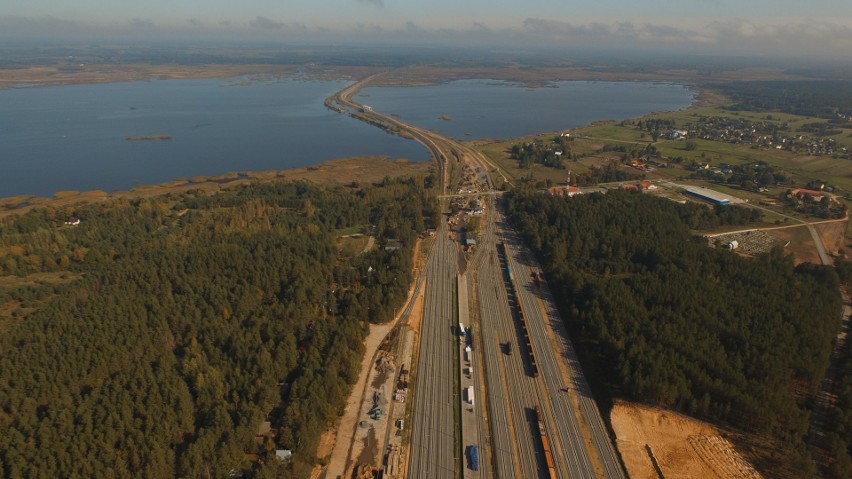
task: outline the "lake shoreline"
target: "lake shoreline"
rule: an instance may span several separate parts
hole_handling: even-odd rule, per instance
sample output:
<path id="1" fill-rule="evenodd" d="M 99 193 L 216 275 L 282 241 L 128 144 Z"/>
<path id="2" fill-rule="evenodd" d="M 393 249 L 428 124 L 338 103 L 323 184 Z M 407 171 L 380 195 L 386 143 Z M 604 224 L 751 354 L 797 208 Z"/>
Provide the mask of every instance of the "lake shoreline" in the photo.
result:
<path id="1" fill-rule="evenodd" d="M 324 161 L 355 156 L 384 156 L 421 161 L 429 158 L 425 147 L 328 111 L 322 103 L 327 96 L 347 85 L 348 81 L 311 81 L 262 75 L 217 79 L 166 80 L 2 90 L 0 96 L 4 108 L 0 115 L 0 123 L 15 126 L 0 131 L 0 197 L 23 195 L 50 196 L 61 190 L 127 190 L 141 184 L 159 184 L 177 178 L 223 174 L 230 171 L 261 171 L 305 167 Z"/>
<path id="2" fill-rule="evenodd" d="M 224 75 L 224 78 L 243 78 L 245 80 L 238 83 L 231 83 L 223 86 L 232 87 L 241 87 L 244 83 L 265 82 L 284 79 L 297 78 L 296 75 L 307 75 L 306 71 L 298 71 L 283 67 L 276 69 L 277 73 L 283 76 L 275 77 L 268 77 L 272 73 L 266 72 L 262 73 L 257 71 L 253 74 L 247 74 L 246 71 L 253 71 L 255 68 L 240 68 L 204 69 L 189 69 L 196 73 L 194 74 L 203 75 L 199 78 L 219 78 L 219 74 Z M 36 203 L 46 201 L 42 198 L 48 197 L 47 201 L 52 201 L 49 196 L 53 192 L 54 200 L 66 201 L 70 198 L 82 199 L 101 198 L 113 196 L 113 194 L 106 193 L 101 189 L 90 190 L 86 193 L 80 193 L 75 191 L 69 192 L 60 191 L 56 193 L 63 186 L 57 184 L 60 188 L 55 189 L 45 185 L 41 190 L 32 195 L 24 194 L 15 195 L 11 190 L 12 195 L 8 197 L 4 200 L 0 200 L 0 209 L 5 204 L 7 208 L 9 204 L 15 202 L 9 198 L 25 198 L 32 199 L 39 198 Z M 167 178 L 185 178 L 190 172 L 184 171 L 174 175 L 163 175 L 160 179 L 155 179 L 152 183 L 158 185 L 158 188 L 163 188 L 163 185 L 169 185 L 176 184 L 180 187 L 180 180 L 170 180 Z M 172 138 L 171 134 L 149 135 L 143 136 L 137 135 L 126 137 L 126 140 L 134 142 L 149 143 L 145 140 L 164 140 Z M 697 88 L 693 85 L 675 84 L 691 90 L 694 94 L 692 104 L 686 108 L 694 107 L 701 103 L 702 90 Z M 228 183 L 239 180 L 232 177 L 232 175 L 224 174 L 226 175 L 211 176 L 207 177 L 216 181 Z M 437 117 L 441 123 L 454 123 L 449 120 L 456 120 L 456 118 L 448 113 L 441 112 Z M 346 156 L 340 155 L 318 159 L 327 161 L 321 161 L 318 165 L 332 164 L 338 159 L 346 159 Z M 126 182 L 124 186 L 120 185 L 116 189 L 126 189 L 130 188 L 130 191 L 135 192 L 145 187 L 138 187 L 127 185 Z M 303 163 L 299 165 L 292 166 L 303 167 L 294 169 L 310 169 L 312 163 Z M 506 80 L 494 80 L 490 78 L 481 78 L 477 80 L 488 82 L 493 81 L 501 82 Z M 192 75 L 185 73 L 180 78 L 186 79 L 197 78 Z M 135 114 L 139 111 L 134 105 L 129 108 Z M 454 79 L 450 77 L 445 79 L 442 83 L 452 82 Z M 382 79 L 376 83 L 379 85 L 388 86 Z M 322 74 L 336 76 L 325 69 Z M 181 130 L 181 141 L 185 140 L 185 132 Z M 28 204 L 31 200 L 19 201 L 19 204 Z M 264 164 L 259 171 L 269 171 Z M 390 155 L 394 157 L 405 157 L 408 155 Z M 252 169 L 252 165 L 245 165 L 246 168 Z M 99 186 L 93 185 L 88 188 L 98 188 Z M 74 188 L 75 185 L 69 183 L 70 188 Z M 278 170 L 279 171 L 292 171 L 290 169 Z M 85 190 L 87 186 L 83 186 L 80 190 Z M 585 82 L 590 82 L 590 80 L 578 80 Z M 465 136 L 471 136 L 470 133 L 465 133 Z M 664 81 L 656 81 L 660 83 L 668 83 Z M 158 141 L 150 142 L 151 143 L 161 143 Z M 297 77 L 304 80 L 304 76 Z M 376 153 L 370 152 L 366 156 Z M 221 171 L 228 171 L 224 167 Z M 559 81 L 572 81 L 570 80 L 556 80 Z M 126 81 L 132 81 L 136 79 L 130 79 Z M 163 78 L 161 75 L 156 78 Z M 153 151 L 149 149 L 143 151 Z M 339 70 L 333 70 L 339 73 Z M 238 74 L 242 71 L 242 75 Z"/>
<path id="3" fill-rule="evenodd" d="M 342 186 L 378 182 L 387 176 L 393 177 L 404 176 L 426 176 L 435 168 L 432 161 L 412 161 L 382 157 L 370 156 L 341 158 L 318 163 L 310 166 L 281 170 L 249 171 L 232 172 L 220 175 L 177 179 L 159 184 L 139 186 L 127 191 L 119 191 L 107 192 L 102 190 L 78 191 L 57 191 L 52 198 L 32 195 L 22 195 L 0 198 L 0 218 L 23 214 L 40 207 L 60 207 L 122 199 L 135 199 L 160 196 L 195 189 L 199 189 L 211 192 L 238 187 L 256 182 L 281 181 L 306 181 L 322 185 Z"/>
<path id="4" fill-rule="evenodd" d="M 388 68 L 377 66 L 352 66 L 309 64 L 271 64 L 267 63 L 245 64 L 185 65 L 144 63 L 130 64 L 73 64 L 58 63 L 50 65 L 29 65 L 4 70 L 4 76 L 0 80 L 0 90 L 7 88 L 24 88 L 77 84 L 112 83 L 161 79 L 188 79 L 225 78 L 249 75 L 270 75 L 293 76 L 309 79 L 339 79 L 355 80 L 382 72 L 388 72 Z M 488 78 L 505 81 L 514 81 L 525 87 L 540 87 L 554 81 L 657 81 L 697 85 L 738 81 L 803 80 L 804 76 L 791 74 L 780 69 L 762 68 L 742 68 L 718 73 L 711 79 L 698 70 L 678 69 L 664 69 L 642 72 L 618 71 L 566 66 L 541 67 L 531 70 L 516 65 L 498 68 L 486 67 L 448 66 L 444 67 L 409 65 L 394 70 L 375 82 L 374 86 L 427 86 L 455 80 Z"/>

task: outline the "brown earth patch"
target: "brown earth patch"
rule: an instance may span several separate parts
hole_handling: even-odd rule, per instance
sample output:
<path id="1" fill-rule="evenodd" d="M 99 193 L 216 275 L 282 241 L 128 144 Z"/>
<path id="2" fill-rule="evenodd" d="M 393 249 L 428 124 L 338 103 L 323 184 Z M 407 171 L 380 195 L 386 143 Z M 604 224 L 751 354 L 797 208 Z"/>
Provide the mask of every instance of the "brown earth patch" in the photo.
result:
<path id="1" fill-rule="evenodd" d="M 762 477 L 742 456 L 728 440 L 724 438 L 719 430 L 711 425 L 668 410 L 618 401 L 611 412 L 611 423 L 617 438 L 616 443 L 631 479 L 658 479 L 662 477 L 682 477 L 716 479 L 756 479 Z"/>
<path id="2" fill-rule="evenodd" d="M 334 429 L 330 429 L 323 433 L 320 438 L 317 450 L 317 457 L 322 458 L 326 457 L 331 454 L 332 449 L 334 444 L 335 434 Z"/>
<path id="3" fill-rule="evenodd" d="M 852 249 L 847 242 L 848 219 L 847 221 L 841 221 L 814 225 L 818 232 L 828 254 L 835 255 L 843 253 L 848 258 L 852 253 Z"/>
<path id="4" fill-rule="evenodd" d="M 785 252 L 793 255 L 796 264 L 807 262 L 815 264 L 821 264 L 821 262 L 811 235 L 806 226 L 802 225 L 801 227 L 795 227 L 773 230 L 772 233 L 780 238 L 785 242 L 790 242 L 785 248 Z"/>
<path id="5" fill-rule="evenodd" d="M 74 281 L 81 278 L 82 274 L 64 271 L 62 272 L 47 272 L 33 273 L 23 277 L 15 276 L 0 276 L 0 289 L 7 288 L 12 288 L 36 284 L 39 283 L 62 284 Z"/>

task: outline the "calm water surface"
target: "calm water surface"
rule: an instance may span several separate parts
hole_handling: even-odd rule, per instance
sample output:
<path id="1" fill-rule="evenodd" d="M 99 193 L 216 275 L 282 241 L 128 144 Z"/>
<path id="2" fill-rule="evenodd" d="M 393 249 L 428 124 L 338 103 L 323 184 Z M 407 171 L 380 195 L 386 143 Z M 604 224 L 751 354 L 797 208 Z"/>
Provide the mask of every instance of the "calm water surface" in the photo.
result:
<path id="1" fill-rule="evenodd" d="M 0 197 L 24 194 L 49 195 L 62 190 L 126 190 L 136 185 L 160 183 L 174 179 L 231 172 L 300 167 L 336 158 L 360 155 L 380 155 L 417 161 L 428 159 L 428 151 L 418 143 L 387 134 L 376 128 L 326 109 L 322 100 L 348 84 L 343 82 L 289 80 L 261 82 L 248 82 L 238 79 L 167 80 L 110 84 L 64 86 L 0 91 Z M 127 136 L 169 134 L 174 139 L 165 141 L 127 141 Z"/>
<path id="2" fill-rule="evenodd" d="M 385 87 L 364 89 L 355 97 L 359 102 L 369 105 L 377 111 L 398 115 L 402 120 L 459 139 L 485 138 L 502 139 L 579 127 L 598 120 L 635 118 L 654 111 L 674 111 L 688 107 L 694 100 L 694 92 L 685 86 L 651 82 L 608 82 L 574 81 L 553 82 L 542 88 L 528 88 L 509 82 L 482 80 L 463 80 L 425 87 Z M 451 120 L 441 119 L 448 114 Z"/>
<path id="3" fill-rule="evenodd" d="M 377 155 L 415 160 L 428 159 L 428 153 L 420 144 L 387 134 L 377 128 L 325 109 L 322 100 L 348 84 L 344 82 L 283 80 L 247 82 L 245 78 L 176 80 L 4 90 L 0 91 L 0 197 L 24 194 L 47 195 L 63 190 L 125 190 L 137 185 L 237 171 L 294 168 L 346 156 Z M 404 120 L 455 138 L 509 138 L 582 126 L 597 120 L 632 118 L 651 112 L 687 108 L 695 94 L 684 86 L 658 83 L 611 82 L 557 82 L 543 88 L 530 89 L 512 83 L 481 80 L 466 80 L 425 87 L 385 87 L 364 89 L 356 98 L 380 112 L 398 115 Z M 170 134 L 172 141 L 127 141 L 128 136 Z M 449 115 L 453 120 L 442 120 L 441 115 Z"/>

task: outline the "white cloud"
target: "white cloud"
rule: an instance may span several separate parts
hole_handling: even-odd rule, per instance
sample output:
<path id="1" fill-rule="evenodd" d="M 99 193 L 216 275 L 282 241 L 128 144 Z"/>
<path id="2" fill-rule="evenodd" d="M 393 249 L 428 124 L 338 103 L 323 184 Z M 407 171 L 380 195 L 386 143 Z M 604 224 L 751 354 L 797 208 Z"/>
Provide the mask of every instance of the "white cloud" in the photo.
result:
<path id="1" fill-rule="evenodd" d="M 777 54 L 792 53 L 841 54 L 846 58 L 852 57 L 852 27 L 836 23 L 825 22 L 762 24 L 744 20 L 717 21 L 708 23 L 702 27 L 686 28 L 662 24 L 624 22 L 608 24 L 598 22 L 576 23 L 537 18 L 527 18 L 522 23 L 521 31 L 531 38 L 536 38 L 556 44 L 560 44 L 623 48 L 652 47 L 677 47 L 693 50 L 699 49 L 712 53 L 751 54 Z"/>
<path id="2" fill-rule="evenodd" d="M 148 19 L 133 18 L 129 22 L 130 25 L 135 28 L 148 29 L 154 28 L 156 26 L 152 20 Z"/>
<path id="3" fill-rule="evenodd" d="M 531 17 L 508 24 L 482 20 L 464 23 L 454 27 L 436 27 L 426 19 L 399 22 L 395 25 L 374 21 L 342 23 L 332 27 L 258 16 L 250 20 L 220 21 L 213 19 L 184 18 L 170 22 L 139 18 L 116 23 L 98 23 L 94 20 L 74 22 L 50 16 L 23 16 L 0 15 L 0 37 L 11 38 L 145 39 L 152 38 L 155 31 L 158 38 L 190 38 L 240 41 L 267 38 L 273 32 L 281 32 L 275 36 L 286 41 L 361 42 L 392 44 L 410 44 L 517 47 L 526 49 L 539 47 L 602 48 L 629 51 L 639 49 L 649 51 L 657 48 L 672 51 L 678 50 L 698 53 L 744 55 L 819 55 L 827 58 L 852 59 L 852 27 L 839 20 L 818 21 L 741 19 L 688 24 L 660 20 L 651 22 L 635 21 L 610 22 L 598 21 L 564 21 L 556 19 Z"/>
<path id="4" fill-rule="evenodd" d="M 263 29 L 280 29 L 284 27 L 284 23 L 277 21 L 271 19 L 263 16 L 259 16 L 249 22 L 249 24 L 251 27 Z"/>

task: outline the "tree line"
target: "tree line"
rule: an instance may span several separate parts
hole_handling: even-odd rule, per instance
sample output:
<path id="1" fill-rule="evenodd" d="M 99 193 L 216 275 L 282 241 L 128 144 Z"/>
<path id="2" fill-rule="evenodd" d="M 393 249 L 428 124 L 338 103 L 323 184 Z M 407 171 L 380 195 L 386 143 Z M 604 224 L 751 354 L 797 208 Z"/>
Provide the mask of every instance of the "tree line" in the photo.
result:
<path id="1" fill-rule="evenodd" d="M 813 81 L 764 81 L 742 82 L 720 85 L 719 89 L 734 100 L 734 104 L 727 108 L 734 110 L 759 111 L 778 111 L 801 115 L 828 118 L 832 123 L 846 127 L 849 121 L 849 116 L 852 112 L 852 82 L 847 80 Z"/>
<path id="2" fill-rule="evenodd" d="M 377 185 L 360 188 L 322 188 L 302 182 L 259 183 L 213 194 L 197 190 L 153 198 L 118 200 L 66 209 L 44 208 L 0 221 L 3 275 L 68 270 L 80 278 L 62 285 L 38 284 L 6 290 L 0 299 L 11 301 L 42 299 L 35 311 L 13 323 L 0 337 L 0 465 L 0 477 L 223 477 L 240 470 L 248 477 L 308 477 L 320 435 L 337 419 L 358 373 L 367 323 L 388 321 L 402 305 L 412 279 L 412 249 L 418 233 L 436 224 L 439 211 L 433 191 L 425 188 L 421 179 L 388 179 Z M 379 245 L 393 237 L 404 246 L 391 252 L 380 247 L 361 255 L 347 258 L 336 245 L 335 230 L 368 223 L 374 225 Z M 266 419 L 273 423 L 273 437 L 260 448 L 254 440 L 258 425 Z M 295 458 L 288 465 L 273 459 L 276 448 L 293 450 Z M 62 225 L 71 213 L 82 220 L 77 228 Z"/>
<path id="3" fill-rule="evenodd" d="M 839 327 L 841 301 L 837 274 L 830 268 L 808 264 L 797 265 L 779 249 L 749 260 L 731 252 L 708 248 L 707 240 L 691 233 L 708 227 L 754 221 L 754 217 L 729 206 L 713 209 L 697 204 L 682 204 L 625 190 L 575 197 L 568 201 L 521 189 L 506 195 L 506 209 L 512 222 L 539 257 L 550 286 L 599 395 L 610 398 L 617 396 L 670 408 L 719 423 L 770 435 L 785 444 L 797 468 L 806 476 L 814 470 L 803 441 L 809 426 L 808 398 L 816 392 L 828 366 L 832 339 Z"/>
<path id="4" fill-rule="evenodd" d="M 824 423 L 826 427 L 826 445 L 831 458 L 827 473 L 831 478 L 842 479 L 852 476 L 852 342 L 847 338 L 845 345 L 841 350 L 836 364 L 835 379 L 835 386 L 836 401 L 830 405 Z M 852 292 L 852 261 L 840 259 L 835 261 L 835 266 L 841 281 L 847 292 Z"/>

